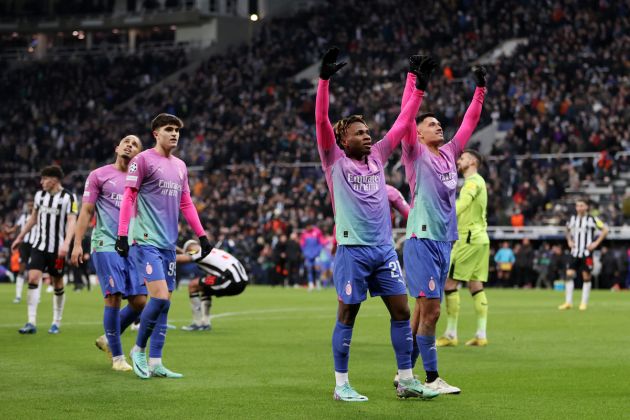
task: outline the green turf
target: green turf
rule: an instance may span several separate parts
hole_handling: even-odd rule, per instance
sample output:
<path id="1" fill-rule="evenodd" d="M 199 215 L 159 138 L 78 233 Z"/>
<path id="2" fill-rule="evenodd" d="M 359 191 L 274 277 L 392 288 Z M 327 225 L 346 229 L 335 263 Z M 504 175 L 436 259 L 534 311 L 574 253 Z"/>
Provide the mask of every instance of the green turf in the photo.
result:
<path id="1" fill-rule="evenodd" d="M 352 385 L 371 399 L 368 403 L 350 404 L 331 400 L 334 381 L 330 339 L 337 300 L 332 290 L 309 293 L 303 290 L 249 287 L 241 296 L 214 300 L 213 331 L 196 333 L 170 330 L 164 358 L 165 366 L 186 376 L 179 380 L 154 379 L 142 381 L 132 373 L 113 372 L 103 353 L 97 350 L 93 341 L 101 332 L 102 303 L 99 292 L 68 293 L 62 333 L 54 337 L 45 333 L 51 319 L 51 295 L 43 294 L 39 310 L 39 332 L 33 336 L 21 336 L 16 332 L 26 319 L 26 304 L 12 304 L 13 285 L 0 285 L 0 372 L 1 418 L 224 418 L 228 419 L 253 418 L 374 418 L 529 418 L 617 418 L 628 416 L 629 376 L 628 293 L 593 292 L 589 310 L 560 312 L 555 307 L 563 300 L 560 292 L 521 290 L 489 290 L 489 348 L 439 348 L 440 375 L 463 390 L 460 396 L 442 396 L 432 401 L 398 401 L 391 382 L 396 369 L 389 338 L 389 321 L 384 306 L 379 299 L 370 299 L 361 310 L 354 332 L 350 365 Z M 176 291 L 169 318 L 179 327 L 188 323 L 190 317 L 186 291 Z M 463 292 L 459 340 L 464 341 L 475 333 L 472 300 Z M 124 348 L 127 353 L 136 334 L 130 331 L 124 334 Z"/>

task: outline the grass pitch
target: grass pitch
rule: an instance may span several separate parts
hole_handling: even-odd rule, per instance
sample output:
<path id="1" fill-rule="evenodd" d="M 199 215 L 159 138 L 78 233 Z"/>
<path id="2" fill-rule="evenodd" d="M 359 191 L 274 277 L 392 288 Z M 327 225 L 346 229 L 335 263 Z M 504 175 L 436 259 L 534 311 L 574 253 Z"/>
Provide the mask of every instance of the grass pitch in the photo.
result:
<path id="1" fill-rule="evenodd" d="M 76 293 L 68 292 L 62 332 L 55 337 L 46 333 L 52 314 L 52 297 L 44 292 L 39 310 L 37 335 L 23 337 L 16 332 L 26 321 L 26 303 L 12 304 L 14 285 L 0 285 L 0 368 L 2 372 L 0 418 L 134 418 L 197 418 L 230 419 L 253 418 L 347 419 L 420 418 L 529 418 L 621 418 L 630 416 L 628 399 L 630 383 L 628 319 L 630 294 L 594 291 L 588 312 L 556 310 L 564 295 L 558 292 L 527 290 L 489 290 L 489 346 L 485 348 L 439 348 L 439 372 L 448 382 L 462 388 L 461 396 L 440 396 L 432 401 L 397 401 L 392 381 L 397 368 L 389 337 L 389 317 L 380 299 L 369 299 L 362 307 L 354 332 L 350 364 L 350 379 L 356 389 L 371 399 L 365 403 L 344 403 L 331 400 L 334 380 L 330 341 L 337 306 L 334 290 L 308 293 L 304 290 L 250 287 L 240 296 L 213 300 L 213 329 L 210 333 L 169 330 L 164 355 L 165 366 L 186 376 L 179 380 L 156 379 L 140 380 L 132 373 L 113 372 L 105 355 L 94 346 L 94 339 L 102 333 L 102 299 L 99 291 Z M 475 327 L 473 307 L 468 292 L 463 291 L 459 333 L 461 343 L 473 335 Z M 169 320 L 179 327 L 191 321 L 186 289 L 175 292 Z M 124 351 L 128 353 L 136 334 L 128 330 L 123 337 Z M 445 315 L 438 327 L 438 334 L 444 330 Z M 423 374 L 420 361 L 415 372 Z"/>

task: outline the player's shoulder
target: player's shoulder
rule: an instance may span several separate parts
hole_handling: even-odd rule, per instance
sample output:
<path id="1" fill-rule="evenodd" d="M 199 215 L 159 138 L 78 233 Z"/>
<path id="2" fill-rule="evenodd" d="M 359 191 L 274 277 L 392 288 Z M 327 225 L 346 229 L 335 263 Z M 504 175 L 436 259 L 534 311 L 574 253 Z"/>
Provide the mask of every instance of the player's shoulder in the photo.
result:
<path id="1" fill-rule="evenodd" d="M 61 191 L 61 196 L 63 197 L 67 197 L 70 199 L 76 199 L 76 195 L 70 190 L 64 187 L 63 187 Z"/>

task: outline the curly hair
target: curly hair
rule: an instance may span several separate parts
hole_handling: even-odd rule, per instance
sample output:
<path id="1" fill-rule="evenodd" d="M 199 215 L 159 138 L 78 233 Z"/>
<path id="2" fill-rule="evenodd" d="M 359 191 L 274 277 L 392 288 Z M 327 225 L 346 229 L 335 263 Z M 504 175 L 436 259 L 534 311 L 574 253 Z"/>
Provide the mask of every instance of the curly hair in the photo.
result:
<path id="1" fill-rule="evenodd" d="M 348 129 L 350 125 L 356 122 L 362 123 L 367 126 L 367 124 L 364 119 L 362 115 L 352 115 L 336 122 L 333 127 L 335 137 L 337 145 L 342 149 L 343 149 L 341 142 L 342 138 L 346 136 Z"/>

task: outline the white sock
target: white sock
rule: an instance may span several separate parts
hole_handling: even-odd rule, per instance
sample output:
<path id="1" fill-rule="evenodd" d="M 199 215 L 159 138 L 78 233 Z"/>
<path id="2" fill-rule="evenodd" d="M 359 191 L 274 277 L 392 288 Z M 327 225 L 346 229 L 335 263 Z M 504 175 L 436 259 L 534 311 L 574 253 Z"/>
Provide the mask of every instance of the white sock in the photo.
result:
<path id="1" fill-rule="evenodd" d="M 154 367 L 158 366 L 162 364 L 162 359 L 160 358 L 149 358 L 149 365 L 150 367 Z"/>
<path id="2" fill-rule="evenodd" d="M 569 280 L 565 281 L 565 302 L 569 304 L 572 304 L 573 299 L 574 281 L 572 280 Z"/>
<path id="3" fill-rule="evenodd" d="M 27 291 L 27 306 L 28 322 L 36 326 L 37 307 L 39 302 L 40 296 L 40 286 L 36 289 L 31 289 L 30 287 Z"/>
<path id="4" fill-rule="evenodd" d="M 448 337 L 450 339 L 456 339 L 457 337 L 457 332 L 455 331 L 450 330 L 446 330 L 444 334 L 444 336 Z"/>
<path id="5" fill-rule="evenodd" d="M 118 356 L 113 356 L 112 358 L 112 362 L 118 362 L 126 360 L 124 355 L 120 355 Z"/>
<path id="6" fill-rule="evenodd" d="M 190 305 L 192 313 L 193 319 L 193 324 L 198 325 L 200 325 L 201 320 L 202 316 L 201 309 L 201 300 L 199 296 L 189 297 L 190 301 Z"/>
<path id="7" fill-rule="evenodd" d="M 413 374 L 412 369 L 398 369 L 398 372 L 399 380 L 408 380 L 413 379 Z"/>
<path id="8" fill-rule="evenodd" d="M 62 288 L 59 293 L 56 289 L 53 299 L 53 324 L 60 326 L 62 318 L 65 302 L 65 294 Z"/>
<path id="9" fill-rule="evenodd" d="M 142 348 L 138 346 L 135 343 L 134 346 L 132 348 L 131 352 L 145 352 L 145 348 Z"/>
<path id="10" fill-rule="evenodd" d="M 347 371 L 346 373 L 335 372 L 335 378 L 337 387 L 338 386 L 343 386 L 344 384 L 349 382 L 348 375 Z"/>
<path id="11" fill-rule="evenodd" d="M 486 339 L 486 331 L 484 330 L 478 330 L 476 333 L 476 337 L 480 339 Z"/>
<path id="12" fill-rule="evenodd" d="M 212 304 L 212 303 L 211 299 L 203 299 L 205 300 L 201 300 L 202 312 L 201 320 L 201 324 L 199 325 L 209 325 L 210 323 L 210 311 Z"/>
<path id="13" fill-rule="evenodd" d="M 20 298 L 21 299 L 23 288 L 24 282 L 24 278 L 22 275 L 18 275 L 16 278 L 16 298 Z"/>
<path id="14" fill-rule="evenodd" d="M 590 282 L 584 282 L 583 284 L 582 293 L 582 297 L 581 302 L 583 305 L 587 305 L 588 303 L 589 298 L 591 289 L 591 284 L 593 284 L 589 281 Z"/>

